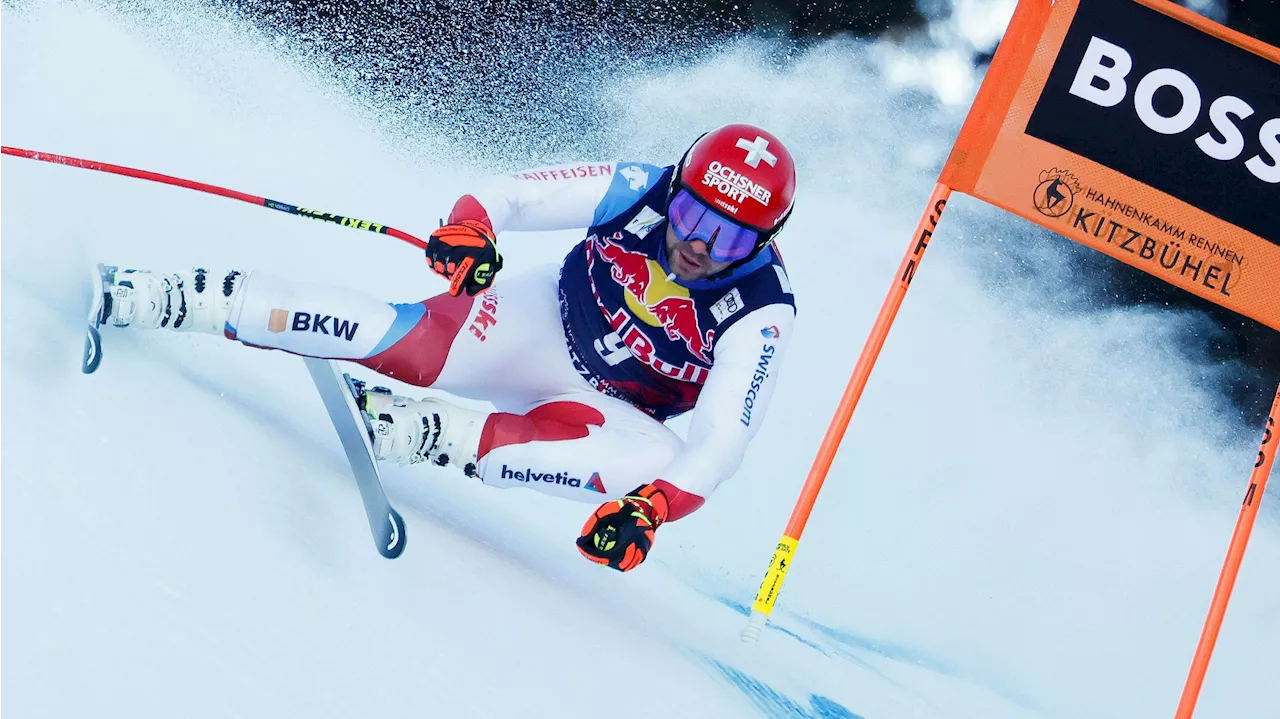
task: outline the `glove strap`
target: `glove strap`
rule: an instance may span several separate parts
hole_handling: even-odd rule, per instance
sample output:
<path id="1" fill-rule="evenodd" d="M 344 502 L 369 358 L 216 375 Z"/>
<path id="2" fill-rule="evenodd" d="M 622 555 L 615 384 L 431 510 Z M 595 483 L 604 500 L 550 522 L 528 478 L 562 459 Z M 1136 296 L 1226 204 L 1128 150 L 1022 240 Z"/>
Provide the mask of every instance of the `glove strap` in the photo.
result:
<path id="1" fill-rule="evenodd" d="M 646 484 L 637 488 L 623 498 L 626 500 L 630 500 L 634 506 L 640 510 L 646 520 L 656 528 L 666 521 L 669 511 L 669 504 L 665 493 L 653 484 Z"/>

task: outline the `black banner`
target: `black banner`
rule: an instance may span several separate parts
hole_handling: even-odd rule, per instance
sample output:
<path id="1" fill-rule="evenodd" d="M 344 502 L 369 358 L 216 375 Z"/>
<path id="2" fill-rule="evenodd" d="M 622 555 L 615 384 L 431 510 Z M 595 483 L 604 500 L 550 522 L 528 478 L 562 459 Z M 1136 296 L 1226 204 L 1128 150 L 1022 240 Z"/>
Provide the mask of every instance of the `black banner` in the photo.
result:
<path id="1" fill-rule="evenodd" d="M 1027 127 L 1027 134 L 1103 164 L 1275 243 L 1280 244 L 1280 65 L 1130 0 L 1082 0 Z"/>

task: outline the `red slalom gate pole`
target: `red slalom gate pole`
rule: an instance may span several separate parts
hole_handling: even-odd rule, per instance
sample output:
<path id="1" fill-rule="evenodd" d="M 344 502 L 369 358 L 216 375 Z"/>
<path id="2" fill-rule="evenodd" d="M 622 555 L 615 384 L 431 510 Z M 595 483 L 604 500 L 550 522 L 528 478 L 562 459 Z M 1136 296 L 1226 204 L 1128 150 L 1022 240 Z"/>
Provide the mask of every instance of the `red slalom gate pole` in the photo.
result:
<path id="1" fill-rule="evenodd" d="M 1279 386 L 1267 420 L 1262 441 L 1246 493 L 1211 604 L 1175 716 L 1176 719 L 1191 719 L 1234 586 L 1272 466 L 1276 457 L 1276 446 L 1274 430 L 1280 411 L 1280 388 Z"/>
<path id="2" fill-rule="evenodd" d="M 260 206 L 298 216 L 390 236 L 422 249 L 426 249 L 426 242 L 401 230 L 384 225 L 354 218 L 306 208 L 213 185 L 148 171 L 107 163 L 7 146 L 0 146 L 0 153 L 22 158 L 115 174 L 203 192 Z"/>

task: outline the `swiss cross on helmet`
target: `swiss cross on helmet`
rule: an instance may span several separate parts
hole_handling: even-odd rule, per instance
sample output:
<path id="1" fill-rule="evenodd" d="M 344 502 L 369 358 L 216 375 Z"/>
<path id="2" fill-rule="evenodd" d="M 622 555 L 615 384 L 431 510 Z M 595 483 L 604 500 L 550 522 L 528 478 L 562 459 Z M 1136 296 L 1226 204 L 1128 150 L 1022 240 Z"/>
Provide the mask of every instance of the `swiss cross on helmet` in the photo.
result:
<path id="1" fill-rule="evenodd" d="M 796 178 L 794 161 L 786 147 L 771 133 L 753 125 L 731 124 L 704 134 L 686 152 L 673 176 L 672 201 L 668 214 L 677 233 L 685 239 L 695 223 L 700 228 L 718 227 L 715 238 L 699 237 L 708 241 L 713 259 L 733 261 L 753 256 L 770 243 L 789 217 L 794 201 Z M 743 232 L 733 232 L 733 225 L 739 226 Z"/>

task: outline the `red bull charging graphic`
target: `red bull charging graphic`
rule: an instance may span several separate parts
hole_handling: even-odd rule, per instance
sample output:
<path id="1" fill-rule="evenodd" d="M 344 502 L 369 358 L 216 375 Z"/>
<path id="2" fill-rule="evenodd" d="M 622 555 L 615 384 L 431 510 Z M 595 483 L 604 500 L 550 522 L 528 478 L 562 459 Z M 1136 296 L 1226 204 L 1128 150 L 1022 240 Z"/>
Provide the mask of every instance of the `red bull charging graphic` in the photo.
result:
<path id="1" fill-rule="evenodd" d="M 642 252 L 627 250 L 615 241 L 623 238 L 619 232 L 612 238 L 588 237 L 587 242 L 587 261 L 589 270 L 599 258 L 610 265 L 609 277 L 622 287 L 626 308 L 610 311 L 603 303 L 593 282 L 592 293 L 610 325 L 634 357 L 664 376 L 700 384 L 705 381 L 709 370 L 703 365 L 687 362 L 676 365 L 657 357 L 657 349 L 646 327 L 660 329 L 668 340 L 681 342 L 690 355 L 702 363 L 710 365 L 715 329 L 702 330 L 694 301 L 686 288 L 669 279 L 659 263 Z"/>

